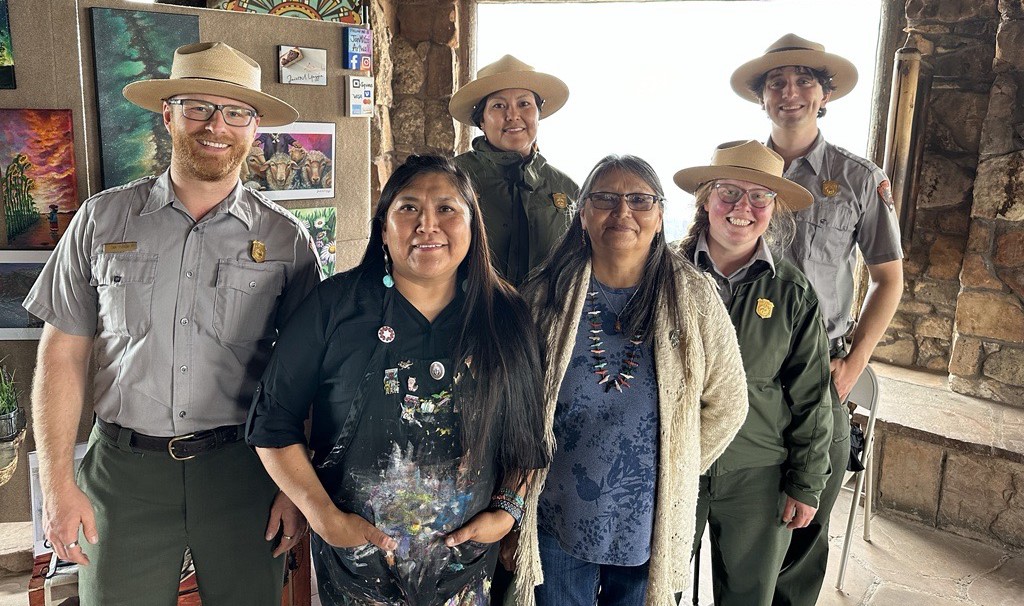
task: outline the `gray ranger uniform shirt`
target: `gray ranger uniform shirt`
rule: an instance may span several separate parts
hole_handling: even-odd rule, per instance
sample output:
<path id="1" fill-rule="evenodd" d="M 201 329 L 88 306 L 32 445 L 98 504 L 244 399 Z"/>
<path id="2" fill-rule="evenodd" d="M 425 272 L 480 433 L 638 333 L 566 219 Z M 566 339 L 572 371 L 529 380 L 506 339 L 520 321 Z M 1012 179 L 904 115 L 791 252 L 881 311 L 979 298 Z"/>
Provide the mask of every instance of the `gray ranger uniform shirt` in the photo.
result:
<path id="1" fill-rule="evenodd" d="M 850 332 L 853 322 L 851 311 L 854 292 L 855 245 L 859 248 L 866 264 L 873 265 L 901 259 L 902 253 L 898 221 L 893 208 L 887 177 L 876 165 L 824 140 L 820 133 L 806 155 L 793 161 L 785 172 L 784 177 L 797 183 L 812 193 L 815 202 L 811 206 L 796 213 L 796 235 L 785 256 L 807 276 L 817 295 L 826 325 L 830 343 Z M 828 189 L 837 186 L 838 190 L 831 196 L 826 195 Z M 774 149 L 770 139 L 766 146 Z"/>
<path id="2" fill-rule="evenodd" d="M 320 278 L 319 262 L 307 233 L 290 213 L 239 183 L 228 197 L 196 223 L 172 190 L 168 171 L 157 177 L 149 177 L 94 195 L 80 208 L 24 302 L 25 309 L 67 334 L 95 337 L 95 412 L 99 418 L 148 435 L 165 437 L 244 423 L 255 386 L 268 360 L 279 329 Z M 265 259 L 256 250 L 265 247 Z"/>

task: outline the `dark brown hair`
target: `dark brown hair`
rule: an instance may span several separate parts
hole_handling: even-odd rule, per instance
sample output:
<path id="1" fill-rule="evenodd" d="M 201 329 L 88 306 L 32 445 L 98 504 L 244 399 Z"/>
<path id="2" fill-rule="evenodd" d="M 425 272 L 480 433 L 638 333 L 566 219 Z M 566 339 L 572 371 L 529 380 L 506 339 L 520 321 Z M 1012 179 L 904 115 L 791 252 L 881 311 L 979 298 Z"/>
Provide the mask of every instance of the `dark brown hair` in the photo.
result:
<path id="1" fill-rule="evenodd" d="M 478 128 L 482 128 L 483 116 L 486 108 L 487 102 L 493 95 L 501 91 L 494 91 L 483 98 L 473 107 L 471 115 L 471 120 Z M 531 91 L 534 95 L 535 101 L 539 112 L 541 112 L 544 101 L 538 93 Z"/>
<path id="2" fill-rule="evenodd" d="M 799 73 L 813 76 L 820 84 L 824 94 L 828 94 L 836 90 L 836 86 L 833 84 L 832 79 L 834 75 L 829 73 L 825 70 L 812 68 L 807 66 L 791 66 L 796 68 Z M 755 78 L 750 84 L 748 88 L 756 95 L 759 102 L 763 105 L 764 101 L 764 91 L 770 70 Z M 825 116 L 827 111 L 827 107 L 821 107 L 818 112 L 817 117 L 821 118 Z"/>

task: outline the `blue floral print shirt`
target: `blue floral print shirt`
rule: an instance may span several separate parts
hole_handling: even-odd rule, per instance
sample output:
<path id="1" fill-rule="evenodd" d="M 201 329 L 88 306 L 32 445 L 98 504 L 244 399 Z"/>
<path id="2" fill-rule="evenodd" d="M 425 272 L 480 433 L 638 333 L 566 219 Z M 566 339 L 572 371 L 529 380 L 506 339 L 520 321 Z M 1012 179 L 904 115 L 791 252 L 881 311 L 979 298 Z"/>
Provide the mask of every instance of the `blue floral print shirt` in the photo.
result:
<path id="1" fill-rule="evenodd" d="M 636 288 L 613 289 L 591 280 L 591 290 L 598 293 L 584 307 L 572 358 L 561 386 L 554 420 L 555 452 L 545 486 L 539 501 L 538 522 L 541 529 L 555 536 L 564 550 L 575 558 L 594 563 L 624 566 L 639 566 L 649 560 L 654 511 L 658 427 L 657 388 L 652 349 L 649 344 L 640 345 L 635 358 L 639 365 L 630 372 L 633 376 L 621 393 L 598 383 L 601 377 L 595 373 L 591 326 L 592 311 L 600 311 L 601 343 L 609 374 L 618 374 L 630 348 L 629 337 L 615 331 L 616 310 L 622 311 Z"/>

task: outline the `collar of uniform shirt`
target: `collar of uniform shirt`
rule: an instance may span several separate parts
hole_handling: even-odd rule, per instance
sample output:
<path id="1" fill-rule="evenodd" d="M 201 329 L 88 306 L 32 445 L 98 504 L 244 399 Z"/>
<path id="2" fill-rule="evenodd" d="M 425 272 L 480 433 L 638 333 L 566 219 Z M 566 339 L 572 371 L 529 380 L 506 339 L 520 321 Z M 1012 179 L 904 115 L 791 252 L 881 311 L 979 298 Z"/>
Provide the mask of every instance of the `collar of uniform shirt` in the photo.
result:
<path id="1" fill-rule="evenodd" d="M 811 168 L 815 174 L 819 174 L 823 165 L 826 147 L 824 138 L 819 130 L 816 138 L 806 154 L 802 158 Z M 773 142 L 770 137 L 765 144 L 767 148 L 774 150 Z"/>
<path id="2" fill-rule="evenodd" d="M 773 278 L 775 275 L 775 265 L 769 248 L 763 237 L 759 238 L 757 247 L 753 255 L 748 261 L 729 276 L 725 276 L 719 269 L 712 258 L 707 245 L 706 233 L 701 233 L 699 237 L 696 245 L 692 262 L 698 267 L 705 267 L 701 260 L 701 253 L 706 258 L 711 270 L 731 283 L 734 283 L 734 279 L 743 276 L 745 271 L 754 265 L 758 261 L 762 261 L 768 264 Z"/>
<path id="3" fill-rule="evenodd" d="M 148 198 L 140 213 L 144 215 L 157 211 L 169 205 L 173 205 L 177 201 L 181 210 L 185 210 L 180 201 L 174 196 L 170 181 L 169 170 L 161 174 L 151 190 Z M 249 204 L 242 195 L 242 185 L 239 180 L 232 191 L 216 208 L 215 213 L 225 212 L 235 217 L 244 223 L 247 229 L 251 229 L 253 222 L 253 211 Z"/>

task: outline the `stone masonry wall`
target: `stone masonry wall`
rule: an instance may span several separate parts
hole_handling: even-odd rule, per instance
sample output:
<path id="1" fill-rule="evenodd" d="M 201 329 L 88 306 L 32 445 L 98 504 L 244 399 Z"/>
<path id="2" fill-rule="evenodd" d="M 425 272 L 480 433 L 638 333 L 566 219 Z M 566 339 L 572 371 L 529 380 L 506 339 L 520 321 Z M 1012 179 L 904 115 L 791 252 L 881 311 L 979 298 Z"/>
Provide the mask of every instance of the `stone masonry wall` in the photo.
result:
<path id="1" fill-rule="evenodd" d="M 895 364 L 949 371 L 951 388 L 958 392 L 1024 406 L 1024 156 L 1024 2 L 1020 0 L 908 0 L 906 10 L 910 44 L 919 49 L 935 70 L 912 249 L 905 263 L 906 289 L 899 310 L 875 356 Z"/>
<path id="2" fill-rule="evenodd" d="M 910 0 L 906 6 L 910 46 L 917 47 L 934 71 L 911 252 L 904 261 L 905 289 L 901 304 L 885 337 L 874 354 L 877 358 L 904 366 L 914 366 L 937 371 L 946 371 L 950 357 L 961 267 L 968 237 L 973 184 L 977 168 L 983 118 L 987 110 L 995 34 L 998 22 L 995 1 Z"/>
<path id="3" fill-rule="evenodd" d="M 460 41 L 458 0 L 373 0 L 371 24 L 375 32 L 376 114 L 372 122 L 371 139 L 373 166 L 371 188 L 376 196 L 397 164 L 413 153 L 437 153 L 450 155 L 456 147 L 456 130 L 447 106 L 455 86 L 458 63 L 456 51 Z"/>
<path id="4" fill-rule="evenodd" d="M 971 213 L 970 236 L 965 256 L 954 328 L 954 344 L 949 369 L 952 387 L 955 391 L 1024 406 L 1024 247 L 1024 3 L 1020 0 L 998 0 L 999 24 L 994 38 L 995 50 L 992 71 L 994 76 L 980 142 L 978 171 L 974 187 L 974 201 Z"/>

